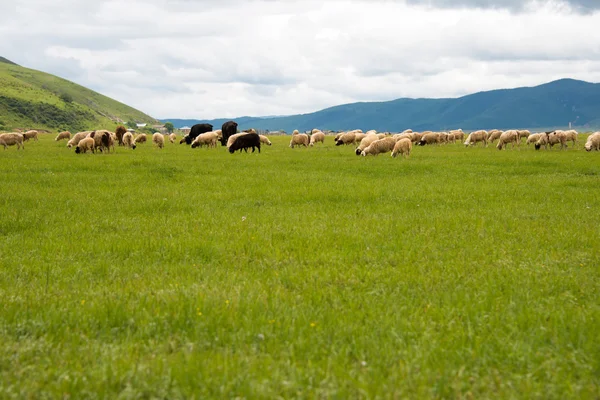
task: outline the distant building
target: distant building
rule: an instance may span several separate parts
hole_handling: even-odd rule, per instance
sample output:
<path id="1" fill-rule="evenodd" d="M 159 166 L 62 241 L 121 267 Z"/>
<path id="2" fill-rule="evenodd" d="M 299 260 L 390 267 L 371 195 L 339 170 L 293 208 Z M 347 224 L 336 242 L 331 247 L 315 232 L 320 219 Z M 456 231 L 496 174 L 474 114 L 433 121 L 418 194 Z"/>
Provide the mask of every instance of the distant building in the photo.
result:
<path id="1" fill-rule="evenodd" d="M 190 133 L 191 129 L 191 127 L 185 126 L 181 128 L 178 129 L 183 133 L 186 134 L 186 135 Z"/>
<path id="2" fill-rule="evenodd" d="M 138 128 L 144 128 L 148 125 L 146 123 L 140 124 L 142 123 L 138 123 L 136 124 Z"/>

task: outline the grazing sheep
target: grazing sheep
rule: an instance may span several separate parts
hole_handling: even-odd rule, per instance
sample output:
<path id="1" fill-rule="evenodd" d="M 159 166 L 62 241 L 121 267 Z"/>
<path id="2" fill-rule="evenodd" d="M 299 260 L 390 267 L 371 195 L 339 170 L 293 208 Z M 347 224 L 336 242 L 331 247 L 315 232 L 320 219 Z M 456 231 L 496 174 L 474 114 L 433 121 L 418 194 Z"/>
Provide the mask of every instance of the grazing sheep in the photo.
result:
<path id="1" fill-rule="evenodd" d="M 312 128 L 311 135 L 316 133 L 321 132 L 321 130 L 314 128 L 313 130 Z"/>
<path id="2" fill-rule="evenodd" d="M 289 147 L 294 149 L 294 146 L 298 146 L 302 145 L 308 148 L 310 140 L 307 134 L 298 134 L 296 135 L 292 135 L 292 139 L 291 139 Z"/>
<path id="3" fill-rule="evenodd" d="M 480 131 L 476 131 L 469 134 L 465 142 L 464 141 L 465 146 L 468 146 L 472 144 L 476 145 L 479 142 L 483 142 L 485 147 L 486 145 L 487 147 L 487 138 L 488 134 L 489 133 L 484 130 L 478 130 Z"/>
<path id="4" fill-rule="evenodd" d="M 4 151 L 9 146 L 17 145 L 17 149 L 24 149 L 24 143 L 23 145 L 24 139 L 23 134 L 14 132 L 15 133 L 8 133 L 0 134 L 0 144 L 4 147 Z"/>
<path id="5" fill-rule="evenodd" d="M 242 132 L 249 133 L 257 133 L 256 129 L 252 128 L 248 129 L 247 129 Z"/>
<path id="6" fill-rule="evenodd" d="M 169 139 L 170 143 L 175 143 L 176 139 L 177 139 L 177 135 L 175 133 L 172 133 L 169 135 Z"/>
<path id="7" fill-rule="evenodd" d="M 156 132 L 158 133 L 154 133 L 152 137 L 152 142 L 160 149 L 162 149 L 164 146 L 164 136 L 160 133 Z"/>
<path id="8" fill-rule="evenodd" d="M 366 132 L 365 135 L 365 136 L 371 134 L 375 134 L 379 133 L 375 130 L 370 130 Z M 361 132 L 354 132 L 357 133 L 363 133 Z"/>
<path id="9" fill-rule="evenodd" d="M 198 135 L 194 140 L 191 145 L 192 148 L 201 147 L 205 145 L 208 147 L 216 147 L 216 144 L 218 139 L 219 133 L 215 131 L 211 132 L 209 132 Z"/>
<path id="10" fill-rule="evenodd" d="M 89 150 L 93 153 L 95 153 L 96 143 L 94 138 L 92 137 L 87 137 L 78 142 L 75 151 L 75 153 L 79 154 L 80 153 L 85 153 Z"/>
<path id="11" fill-rule="evenodd" d="M 395 134 L 390 137 L 392 138 L 397 142 L 402 139 L 407 138 L 412 141 L 412 134 L 410 133 L 402 133 L 398 134 Z"/>
<path id="12" fill-rule="evenodd" d="M 310 142 L 309 146 L 314 146 L 316 142 L 317 143 L 319 142 L 324 144 L 325 136 L 325 135 L 323 132 L 319 131 L 320 132 L 313 133 L 310 138 Z"/>
<path id="13" fill-rule="evenodd" d="M 585 150 L 589 152 L 593 150 L 600 151 L 600 132 L 595 132 L 588 137 L 584 147 L 585 147 Z"/>
<path id="14" fill-rule="evenodd" d="M 571 141 L 573 142 L 573 146 L 575 146 L 577 141 L 578 136 L 578 132 L 574 130 L 566 130 L 568 131 L 564 131 L 566 137 L 566 141 Z"/>
<path id="15" fill-rule="evenodd" d="M 59 141 L 65 139 L 69 140 L 71 137 L 71 133 L 68 131 L 62 131 L 64 132 L 60 132 L 55 139 L 55 141 Z"/>
<path id="16" fill-rule="evenodd" d="M 105 148 L 109 153 L 112 146 L 114 152 L 114 142 L 111 131 L 105 130 L 97 130 L 90 132 L 87 136 L 94 139 L 95 143 L 94 147 L 102 152 Z"/>
<path id="17" fill-rule="evenodd" d="M 269 146 L 273 145 L 272 144 L 268 137 L 264 135 L 259 135 L 259 136 L 261 143 L 265 144 Z M 257 133 L 255 132 L 249 132 L 252 133 Z"/>
<path id="18" fill-rule="evenodd" d="M 411 129 L 407 129 L 405 130 L 402 132 L 401 132 L 402 134 L 407 133 L 413 133 L 413 130 Z"/>
<path id="19" fill-rule="evenodd" d="M 336 142 L 336 146 L 354 144 L 356 141 L 356 132 L 348 132 L 343 135 L 339 137 L 339 138 Z"/>
<path id="20" fill-rule="evenodd" d="M 410 154 L 412 147 L 412 143 L 410 139 L 408 138 L 403 138 L 396 142 L 391 155 L 394 158 L 396 158 L 398 154 L 402 154 L 407 159 Z"/>
<path id="21" fill-rule="evenodd" d="M 299 131 L 298 130 L 294 130 L 292 134 L 293 135 L 298 135 L 299 133 Z"/>
<path id="22" fill-rule="evenodd" d="M 115 133 L 116 139 L 118 143 L 119 146 L 124 146 L 123 137 L 127 131 L 126 127 L 121 125 L 120 125 L 116 127 Z"/>
<path id="23" fill-rule="evenodd" d="M 515 144 L 521 145 L 520 144 L 520 137 L 518 131 L 514 130 L 509 130 L 504 132 L 503 132 L 499 139 L 498 145 L 497 146 L 498 150 L 502 150 L 502 149 L 507 147 L 508 143 L 512 143 L 513 145 L 512 146 L 514 150 Z"/>
<path id="24" fill-rule="evenodd" d="M 561 149 L 567 148 L 566 140 L 567 142 L 567 136 L 564 131 L 560 130 L 555 130 L 557 131 L 552 131 L 543 133 L 535 144 L 535 149 L 539 150 L 543 145 L 545 150 L 549 144 L 552 148 L 556 144 L 561 144 Z"/>
<path id="25" fill-rule="evenodd" d="M 242 133 L 237 133 L 233 135 L 230 136 L 227 141 L 226 146 L 228 148 L 232 145 L 235 140 L 242 135 L 247 134 L 244 132 L 240 132 Z"/>
<path id="26" fill-rule="evenodd" d="M 367 134 L 363 133 L 356 133 L 355 135 L 355 139 L 354 143 L 360 143 L 360 142 L 363 138 L 367 136 Z"/>
<path id="27" fill-rule="evenodd" d="M 431 132 L 423 135 L 421 139 L 418 144 L 418 145 L 423 146 L 436 143 L 436 144 L 440 144 L 442 139 L 441 138 L 441 134 L 439 133 Z"/>
<path id="28" fill-rule="evenodd" d="M 492 144 L 502 136 L 503 132 L 504 131 L 497 130 L 493 130 L 488 133 L 487 141 Z"/>
<path id="29" fill-rule="evenodd" d="M 67 144 L 67 147 L 70 148 L 77 145 L 79 141 L 87 137 L 91 132 L 92 131 L 84 131 L 76 133 L 72 138 L 71 138 Z"/>
<path id="30" fill-rule="evenodd" d="M 140 133 L 135 137 L 134 142 L 136 145 L 138 144 L 147 142 L 147 138 L 146 134 L 142 133 Z"/>
<path id="31" fill-rule="evenodd" d="M 128 148 L 134 149 L 137 147 L 135 143 L 134 138 L 132 133 L 127 131 L 123 134 L 122 139 L 123 145 L 127 147 Z"/>
<path id="32" fill-rule="evenodd" d="M 23 137 L 24 141 L 28 141 L 29 139 L 33 139 L 36 141 L 38 141 L 38 131 L 36 130 L 30 130 L 24 133 L 23 132 Z"/>
<path id="33" fill-rule="evenodd" d="M 364 150 L 375 141 L 380 140 L 378 136 L 375 134 L 371 134 L 366 136 L 366 137 L 362 139 L 358 147 L 356 148 L 355 153 L 358 157 L 361 155 L 363 150 Z"/>
<path id="34" fill-rule="evenodd" d="M 527 146 L 528 145 L 531 144 L 535 144 L 539 139 L 541 134 L 539 133 L 536 133 L 529 135 L 526 141 Z"/>
<path id="35" fill-rule="evenodd" d="M 528 130 L 517 130 L 519 138 L 519 141 L 522 138 L 528 138 L 531 134 L 532 133 Z"/>
<path id="36" fill-rule="evenodd" d="M 375 141 L 362 151 L 361 154 L 363 156 L 372 155 L 376 155 L 393 151 L 396 144 L 396 141 L 392 138 L 386 138 L 380 139 Z"/>
<path id="37" fill-rule="evenodd" d="M 213 131 L 213 125 L 206 123 L 202 123 L 200 124 L 196 124 L 192 126 L 190 132 L 180 140 L 180 144 L 185 143 L 188 145 L 191 145 L 192 141 L 200 134 Z"/>
<path id="38" fill-rule="evenodd" d="M 343 131 L 345 132 L 340 132 L 336 134 L 334 138 L 334 142 L 337 142 L 339 138 L 345 134 L 347 132 Z"/>
<path id="39" fill-rule="evenodd" d="M 462 142 L 464 138 L 465 135 L 461 128 L 457 130 L 453 130 L 449 131 L 448 136 L 448 141 L 454 143 L 458 140 Z"/>
<path id="40" fill-rule="evenodd" d="M 252 148 L 253 153 L 257 147 L 260 154 L 261 148 L 261 143 L 259 135 L 255 133 L 245 133 L 237 138 L 235 140 L 229 148 L 229 152 L 232 154 L 238 150 L 244 150 L 247 152 L 247 148 Z M 301 135 L 297 135 L 294 137 L 303 136 Z M 306 137 L 308 135 L 302 134 Z"/>
<path id="41" fill-rule="evenodd" d="M 378 133 L 376 134 L 379 139 L 383 139 L 387 137 L 388 136 L 384 133 Z"/>
<path id="42" fill-rule="evenodd" d="M 423 133 L 415 132 L 414 131 L 411 135 L 411 141 L 414 143 L 418 143 L 422 139 Z"/>

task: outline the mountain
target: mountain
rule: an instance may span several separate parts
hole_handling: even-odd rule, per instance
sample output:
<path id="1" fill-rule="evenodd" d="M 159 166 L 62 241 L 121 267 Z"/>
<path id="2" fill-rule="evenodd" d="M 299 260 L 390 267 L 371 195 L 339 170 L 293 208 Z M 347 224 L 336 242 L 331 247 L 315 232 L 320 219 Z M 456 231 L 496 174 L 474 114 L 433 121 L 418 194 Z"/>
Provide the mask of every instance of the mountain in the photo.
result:
<path id="1" fill-rule="evenodd" d="M 445 130 L 459 127 L 466 130 L 479 129 L 537 128 L 544 127 L 567 127 L 571 121 L 574 128 L 596 127 L 600 126 L 600 85 L 571 79 L 563 79 L 537 86 L 481 92 L 457 98 L 427 99 L 415 99 L 405 98 L 384 102 L 367 102 L 347 104 L 333 107 L 312 113 L 274 118 L 251 118 L 247 117 L 236 119 L 242 129 L 253 127 L 258 129 L 283 130 L 290 132 L 295 129 L 302 131 L 314 128 L 334 130 L 360 129 L 364 130 L 373 129 L 380 131 L 399 131 L 409 128 L 416 130 Z M 220 119 L 207 122 L 220 126 Z M 198 121 L 186 120 L 186 125 L 190 126 Z"/>
<path id="2" fill-rule="evenodd" d="M 26 129 L 68 130 L 75 131 L 100 128 L 113 129 L 119 122 L 130 121 L 153 124 L 158 123 L 155 119 L 135 109 L 81 86 L 61 78 L 42 72 L 22 67 L 0 56 L 0 130 L 9 130 L 17 128 Z"/>

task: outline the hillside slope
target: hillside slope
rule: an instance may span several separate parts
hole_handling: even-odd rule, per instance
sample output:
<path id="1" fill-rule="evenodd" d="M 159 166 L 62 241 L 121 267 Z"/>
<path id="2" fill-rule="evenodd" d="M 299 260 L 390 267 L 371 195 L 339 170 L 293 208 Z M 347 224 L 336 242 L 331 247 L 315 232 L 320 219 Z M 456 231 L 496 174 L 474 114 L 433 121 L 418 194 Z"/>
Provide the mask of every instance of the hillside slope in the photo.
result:
<path id="1" fill-rule="evenodd" d="M 134 121 L 144 123 L 158 123 L 155 119 L 135 109 L 77 84 L 50 74 L 22 67 L 2 58 L 0 62 L 0 130 L 9 130 L 17 128 L 26 129 L 35 128 L 39 129 L 58 130 L 67 129 L 73 131 L 102 127 L 109 129 L 114 127 L 121 121 Z"/>
<path id="2" fill-rule="evenodd" d="M 386 102 L 373 102 L 346 104 L 329 108 L 313 113 L 274 118 L 252 118 L 239 122 L 241 130 L 252 126 L 259 129 L 284 130 L 290 133 L 293 129 L 306 130 L 314 128 L 337 130 L 354 129 L 376 129 L 380 131 L 398 131 L 408 128 L 419 130 L 444 130 L 459 127 L 466 129 L 565 127 L 571 122 L 575 128 L 585 129 L 600 126 L 600 85 L 571 79 L 564 79 L 533 87 L 528 87 L 481 92 L 458 98 L 432 99 L 413 99 L 403 98 Z M 186 120 L 188 125 L 194 121 Z"/>

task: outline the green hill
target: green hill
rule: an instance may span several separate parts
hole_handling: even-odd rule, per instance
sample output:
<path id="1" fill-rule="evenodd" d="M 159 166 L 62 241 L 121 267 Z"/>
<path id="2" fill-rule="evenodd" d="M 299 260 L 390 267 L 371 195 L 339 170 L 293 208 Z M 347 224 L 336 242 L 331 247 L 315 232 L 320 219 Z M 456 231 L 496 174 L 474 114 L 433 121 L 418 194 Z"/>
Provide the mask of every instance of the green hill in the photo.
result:
<path id="1" fill-rule="evenodd" d="M 477 93 L 458 98 L 428 99 L 413 99 L 405 98 L 384 102 L 368 102 L 340 105 L 312 113 L 273 118 L 250 118 L 244 117 L 239 119 L 240 129 L 252 127 L 259 129 L 278 130 L 282 129 L 290 133 L 293 129 L 308 130 L 313 128 L 337 130 L 356 129 L 386 131 L 399 131 L 409 128 L 416 130 L 445 130 L 459 127 L 465 129 L 552 128 L 567 127 L 570 121 L 576 129 L 585 130 L 600 127 L 600 85 L 571 79 L 563 79 L 534 87 L 497 90 Z M 178 120 L 169 119 L 179 128 Z M 185 120 L 185 124 L 190 125 L 195 121 Z M 217 125 L 222 120 L 214 120 Z"/>
<path id="2" fill-rule="evenodd" d="M 0 56 L 0 130 L 27 129 L 68 130 L 75 131 L 100 128 L 111 129 L 121 122 L 132 121 L 142 123 L 158 123 L 155 119 L 133 108 L 86 88 L 61 78 L 42 72 L 22 67 Z"/>

